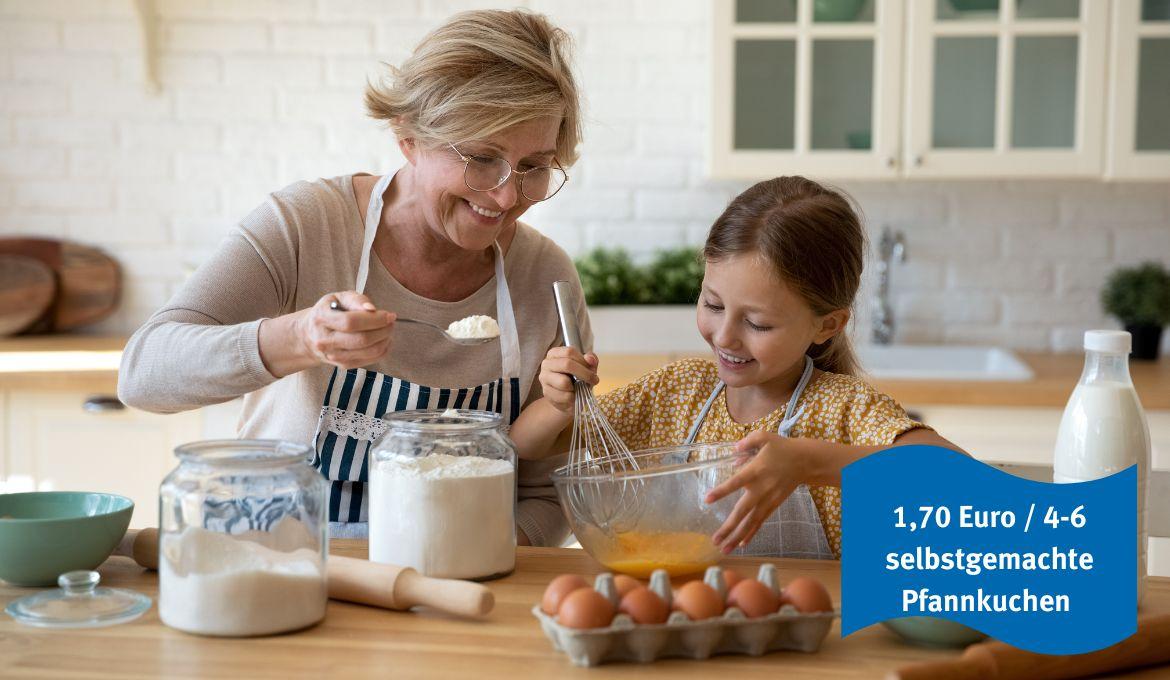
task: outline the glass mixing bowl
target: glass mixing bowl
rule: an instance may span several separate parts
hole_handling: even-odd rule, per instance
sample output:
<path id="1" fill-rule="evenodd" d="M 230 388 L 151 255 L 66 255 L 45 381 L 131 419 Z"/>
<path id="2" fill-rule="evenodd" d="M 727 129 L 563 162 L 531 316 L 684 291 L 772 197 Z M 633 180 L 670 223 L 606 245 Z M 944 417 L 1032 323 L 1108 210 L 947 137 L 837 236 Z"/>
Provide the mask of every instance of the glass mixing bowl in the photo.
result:
<path id="1" fill-rule="evenodd" d="M 550 475 L 571 528 L 584 549 L 608 569 L 643 578 L 656 569 L 666 569 L 672 576 L 700 573 L 723 557 L 710 538 L 726 519 L 744 491 L 740 490 L 710 505 L 704 502 L 705 495 L 714 487 L 731 477 L 748 455 L 735 452 L 733 443 L 720 443 L 684 445 L 633 452 L 637 470 L 631 470 L 616 457 L 601 458 L 580 466 L 561 466 Z"/>

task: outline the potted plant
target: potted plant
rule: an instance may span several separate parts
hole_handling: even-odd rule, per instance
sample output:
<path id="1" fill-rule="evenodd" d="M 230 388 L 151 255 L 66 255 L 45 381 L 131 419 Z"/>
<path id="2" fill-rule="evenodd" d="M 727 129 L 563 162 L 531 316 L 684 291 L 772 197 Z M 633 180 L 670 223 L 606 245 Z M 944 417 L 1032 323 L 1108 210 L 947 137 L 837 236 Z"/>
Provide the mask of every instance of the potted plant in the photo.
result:
<path id="1" fill-rule="evenodd" d="M 579 258 L 575 262 L 588 305 L 596 351 L 614 353 L 666 353 L 703 351 L 707 347 L 695 326 L 695 309 L 703 274 L 702 260 L 696 248 L 682 248 L 660 251 L 646 265 L 639 265 L 621 248 L 598 248 Z"/>
<path id="2" fill-rule="evenodd" d="M 1102 292 L 1101 301 L 1106 312 L 1118 318 L 1133 337 L 1132 358 L 1152 360 L 1157 359 L 1163 327 L 1170 322 L 1170 271 L 1156 262 L 1148 262 L 1137 266 L 1119 269 L 1109 277 Z"/>

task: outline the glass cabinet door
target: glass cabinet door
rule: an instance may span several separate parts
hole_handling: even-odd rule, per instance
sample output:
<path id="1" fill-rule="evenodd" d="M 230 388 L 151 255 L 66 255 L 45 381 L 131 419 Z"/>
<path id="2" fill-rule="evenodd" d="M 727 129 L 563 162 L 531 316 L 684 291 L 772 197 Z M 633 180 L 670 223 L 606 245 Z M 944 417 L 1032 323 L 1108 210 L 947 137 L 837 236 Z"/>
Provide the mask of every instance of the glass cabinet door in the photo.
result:
<path id="1" fill-rule="evenodd" d="M 866 178 L 898 176 L 900 71 L 903 0 L 722 0 L 714 3 L 715 28 L 711 173 L 718 178 L 758 179 L 786 173 L 802 173 L 827 178 Z"/>
<path id="2" fill-rule="evenodd" d="M 1101 174 L 1103 145 L 1100 132 L 1104 109 L 1101 94 L 1104 83 L 1106 4 L 1092 0 L 922 0 L 909 3 L 907 136 L 905 150 L 907 175 L 927 177 L 995 176 L 1037 177 L 1092 176 Z"/>
<path id="3" fill-rule="evenodd" d="M 1116 0 L 1114 4 L 1112 52 L 1110 78 L 1111 83 L 1109 156 L 1107 176 L 1113 178 L 1170 179 L 1170 0 Z"/>

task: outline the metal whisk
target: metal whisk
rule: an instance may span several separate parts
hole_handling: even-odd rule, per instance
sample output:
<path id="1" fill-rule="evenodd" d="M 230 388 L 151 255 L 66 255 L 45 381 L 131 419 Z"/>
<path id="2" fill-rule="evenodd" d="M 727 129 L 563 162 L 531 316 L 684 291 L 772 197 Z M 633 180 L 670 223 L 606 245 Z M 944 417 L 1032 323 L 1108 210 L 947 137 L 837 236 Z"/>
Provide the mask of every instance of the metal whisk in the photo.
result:
<path id="1" fill-rule="evenodd" d="M 568 486 L 569 510 L 583 520 L 607 532 L 635 509 L 637 480 L 623 479 L 626 473 L 638 470 L 637 461 L 605 416 L 594 396 L 592 385 L 574 378 L 575 403 L 573 427 L 567 469 L 571 477 L 582 478 Z M 565 345 L 582 350 L 577 320 L 573 290 L 567 281 L 555 281 L 553 288 Z"/>

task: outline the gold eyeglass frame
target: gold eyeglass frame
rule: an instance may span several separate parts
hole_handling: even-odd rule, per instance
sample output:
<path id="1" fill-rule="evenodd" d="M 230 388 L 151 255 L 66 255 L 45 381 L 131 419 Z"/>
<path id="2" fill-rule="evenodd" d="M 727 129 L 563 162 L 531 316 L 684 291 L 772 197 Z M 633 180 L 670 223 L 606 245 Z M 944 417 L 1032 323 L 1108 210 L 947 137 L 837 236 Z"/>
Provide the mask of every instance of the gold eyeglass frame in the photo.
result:
<path id="1" fill-rule="evenodd" d="M 488 189 L 478 189 L 471 186 L 467 179 L 467 175 L 470 162 L 476 157 L 466 155 L 458 149 L 454 143 L 448 143 L 449 147 L 455 152 L 464 163 L 464 182 L 466 187 L 474 191 L 483 193 L 493 191 L 507 183 L 514 174 L 518 176 L 520 195 L 526 199 L 534 203 L 545 201 L 559 193 L 569 181 L 569 176 L 567 172 L 554 157 L 553 161 L 555 165 L 538 166 L 524 171 L 517 170 L 504 158 L 497 156 L 483 156 L 504 162 L 509 169 L 509 173 L 496 185 Z M 544 169 L 559 170 L 564 176 L 564 180 L 558 188 L 551 194 L 541 199 L 533 199 L 524 192 L 524 179 L 527 174 L 535 171 Z"/>

